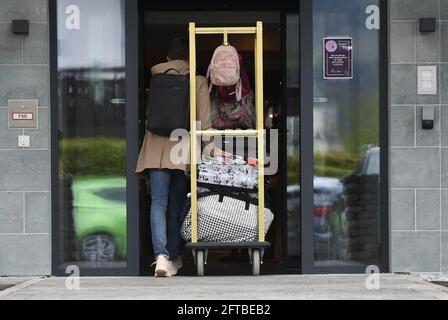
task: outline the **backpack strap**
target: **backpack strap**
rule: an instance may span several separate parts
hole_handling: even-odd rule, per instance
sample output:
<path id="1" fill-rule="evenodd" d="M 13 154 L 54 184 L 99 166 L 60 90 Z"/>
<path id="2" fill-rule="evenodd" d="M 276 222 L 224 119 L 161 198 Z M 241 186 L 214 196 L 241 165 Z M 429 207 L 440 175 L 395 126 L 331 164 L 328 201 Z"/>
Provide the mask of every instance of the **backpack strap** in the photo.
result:
<path id="1" fill-rule="evenodd" d="M 213 85 L 212 80 L 211 82 L 210 79 L 210 67 L 209 67 L 206 78 L 207 81 L 210 81 L 210 82 L 209 83 L 209 94 L 211 94 L 213 87 Z"/>
<path id="2" fill-rule="evenodd" d="M 214 58 L 215 54 L 214 55 L 214 56 L 213 55 L 212 61 L 208 68 L 206 78 L 207 81 L 209 81 L 210 79 L 210 75 L 213 62 L 213 58 Z M 210 81 L 209 88 L 209 93 L 210 95 L 213 87 L 213 83 Z"/>
<path id="3" fill-rule="evenodd" d="M 219 47 L 217 48 L 216 48 L 213 54 L 210 65 L 209 66 L 207 71 L 206 80 L 208 81 L 210 78 L 212 66 L 214 65 L 214 62 L 216 58 L 218 51 Z M 211 93 L 213 86 L 212 80 L 211 82 L 210 80 L 209 90 L 209 94 Z"/>

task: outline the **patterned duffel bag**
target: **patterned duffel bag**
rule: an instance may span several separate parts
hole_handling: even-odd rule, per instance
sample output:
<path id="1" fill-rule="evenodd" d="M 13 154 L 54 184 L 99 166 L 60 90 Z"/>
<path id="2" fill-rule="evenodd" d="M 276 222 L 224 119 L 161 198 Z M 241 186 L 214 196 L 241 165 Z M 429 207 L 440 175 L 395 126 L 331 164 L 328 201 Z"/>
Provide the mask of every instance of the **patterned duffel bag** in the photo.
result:
<path id="1" fill-rule="evenodd" d="M 243 197 L 223 195 L 211 192 L 198 194 L 198 242 L 250 242 L 258 240 L 258 207 L 256 198 Z M 184 211 L 186 215 L 181 228 L 181 236 L 187 242 L 191 241 L 191 213 L 190 200 L 188 200 L 185 206 Z M 265 208 L 265 236 L 268 231 L 274 219 L 274 215 L 270 209 Z"/>

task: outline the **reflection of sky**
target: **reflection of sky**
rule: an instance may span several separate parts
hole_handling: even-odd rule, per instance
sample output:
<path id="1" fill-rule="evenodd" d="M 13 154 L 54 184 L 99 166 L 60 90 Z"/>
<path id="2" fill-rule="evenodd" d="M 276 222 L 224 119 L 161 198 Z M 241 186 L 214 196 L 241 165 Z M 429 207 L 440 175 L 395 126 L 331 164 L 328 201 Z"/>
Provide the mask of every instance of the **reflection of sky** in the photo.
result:
<path id="1" fill-rule="evenodd" d="M 108 67 L 121 67 L 125 65 L 124 44 L 124 0 L 58 0 L 58 63 L 60 69 L 73 68 Z M 77 5 L 80 10 L 80 30 L 68 30 L 65 25 L 66 19 L 68 16 L 65 12 L 67 7 L 71 5 Z"/>

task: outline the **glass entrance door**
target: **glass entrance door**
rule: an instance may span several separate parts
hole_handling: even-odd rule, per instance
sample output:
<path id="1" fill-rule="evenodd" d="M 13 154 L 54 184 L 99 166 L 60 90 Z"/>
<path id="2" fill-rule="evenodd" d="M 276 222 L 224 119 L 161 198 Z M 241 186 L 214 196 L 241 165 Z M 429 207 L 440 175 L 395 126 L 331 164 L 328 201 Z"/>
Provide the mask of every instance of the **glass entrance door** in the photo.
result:
<path id="1" fill-rule="evenodd" d="M 382 257 L 381 236 L 381 186 L 380 179 L 382 167 L 381 162 L 380 120 L 381 100 L 380 0 L 313 0 L 313 92 L 314 98 L 312 107 L 313 117 L 313 211 L 304 213 L 312 216 L 313 239 L 312 266 L 316 272 L 349 271 L 364 272 L 368 265 L 380 266 Z"/>
<path id="2" fill-rule="evenodd" d="M 53 185 L 57 192 L 53 192 L 53 226 L 54 236 L 53 268 L 55 275 L 78 269 L 84 275 L 128 274 L 132 272 L 137 275 L 136 260 L 137 244 L 130 241 L 129 224 L 134 219 L 132 207 L 137 205 L 137 200 L 133 198 L 133 176 L 129 174 L 129 166 L 133 166 L 126 141 L 133 138 L 128 124 L 132 117 L 132 111 L 126 91 L 129 86 L 127 59 L 125 11 L 130 2 L 122 0 L 52 0 L 52 74 L 53 90 L 52 107 L 53 153 L 56 153 L 53 174 Z"/>

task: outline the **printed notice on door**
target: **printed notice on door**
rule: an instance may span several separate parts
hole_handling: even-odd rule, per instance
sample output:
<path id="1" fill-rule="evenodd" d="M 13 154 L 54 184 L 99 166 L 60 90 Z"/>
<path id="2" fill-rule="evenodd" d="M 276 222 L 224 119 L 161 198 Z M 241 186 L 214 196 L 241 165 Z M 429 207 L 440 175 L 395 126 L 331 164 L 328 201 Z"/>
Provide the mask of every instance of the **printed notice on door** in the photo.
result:
<path id="1" fill-rule="evenodd" d="M 353 79 L 353 39 L 350 37 L 327 37 L 323 39 L 324 63 L 324 79 Z"/>

